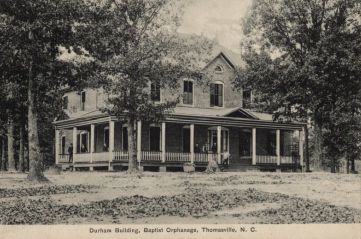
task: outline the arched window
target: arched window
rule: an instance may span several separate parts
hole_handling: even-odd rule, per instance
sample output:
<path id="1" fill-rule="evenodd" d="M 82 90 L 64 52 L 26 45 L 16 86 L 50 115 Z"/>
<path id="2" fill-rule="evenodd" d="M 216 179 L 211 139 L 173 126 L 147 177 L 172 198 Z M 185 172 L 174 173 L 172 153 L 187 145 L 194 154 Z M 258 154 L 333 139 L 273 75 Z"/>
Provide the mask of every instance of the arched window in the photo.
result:
<path id="1" fill-rule="evenodd" d="M 151 100 L 155 102 L 159 102 L 161 101 L 160 84 L 158 83 L 152 82 L 151 85 Z"/>
<path id="2" fill-rule="evenodd" d="M 216 82 L 210 84 L 210 106 L 212 107 L 216 106 L 217 107 L 223 107 L 223 103 L 224 99 L 223 100 L 224 94 L 224 86 L 222 82 Z"/>
<path id="3" fill-rule="evenodd" d="M 222 73 L 223 71 L 223 67 L 221 65 L 217 65 L 215 68 L 215 72 L 218 73 Z"/>
<path id="4" fill-rule="evenodd" d="M 184 80 L 183 85 L 183 104 L 192 105 L 193 105 L 193 96 L 194 92 L 193 85 L 193 81 L 191 80 Z"/>

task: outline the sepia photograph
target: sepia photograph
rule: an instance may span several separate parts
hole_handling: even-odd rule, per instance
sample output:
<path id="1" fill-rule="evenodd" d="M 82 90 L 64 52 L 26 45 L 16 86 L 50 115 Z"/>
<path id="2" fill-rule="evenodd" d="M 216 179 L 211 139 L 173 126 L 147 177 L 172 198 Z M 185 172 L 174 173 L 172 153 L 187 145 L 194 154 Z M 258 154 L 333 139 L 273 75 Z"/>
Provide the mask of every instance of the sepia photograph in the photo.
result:
<path id="1" fill-rule="evenodd" d="M 291 238 L 361 238 L 361 0 L 58 0 L 0 0 L 0 238 L 123 238 Z"/>

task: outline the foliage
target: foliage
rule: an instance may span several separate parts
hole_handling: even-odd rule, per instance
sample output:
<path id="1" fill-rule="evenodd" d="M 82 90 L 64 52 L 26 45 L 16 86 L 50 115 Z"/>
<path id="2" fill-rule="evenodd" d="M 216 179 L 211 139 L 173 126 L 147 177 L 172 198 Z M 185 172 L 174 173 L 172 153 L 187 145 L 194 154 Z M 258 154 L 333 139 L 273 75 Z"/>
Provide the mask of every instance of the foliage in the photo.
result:
<path id="1" fill-rule="evenodd" d="M 210 50 L 211 44 L 201 38 L 190 36 L 181 36 L 176 32 L 180 22 L 180 5 L 176 1 L 166 0 L 155 0 L 147 1 L 143 0 L 129 1 L 107 0 L 101 5 L 94 3 L 92 7 L 93 13 L 93 18 L 83 29 L 84 46 L 96 63 L 96 73 L 92 78 L 92 83 L 97 87 L 102 86 L 108 96 L 108 104 L 104 110 L 110 114 L 119 117 L 128 124 L 130 162 L 135 160 L 136 143 L 135 142 L 136 122 L 140 120 L 148 122 L 159 122 L 175 106 L 179 99 L 175 93 L 179 87 L 179 83 L 183 78 L 201 79 L 201 74 L 199 66 L 200 62 L 205 60 L 205 53 Z M 152 100 L 151 85 L 171 91 L 174 97 L 156 102 Z"/>
<path id="2" fill-rule="evenodd" d="M 289 119 L 297 119 L 306 122 L 309 118 L 313 125 L 323 130 L 321 136 L 326 146 L 328 156 L 336 157 L 342 154 L 349 154 L 355 149 L 361 146 L 353 140 L 355 131 L 360 123 L 353 119 L 359 117 L 361 106 L 361 41 L 360 37 L 361 31 L 361 2 L 354 0 L 349 1 L 333 0 L 298 1 L 275 0 L 259 0 L 254 3 L 252 10 L 244 23 L 245 33 L 247 37 L 243 45 L 243 55 L 246 62 L 246 68 L 241 70 L 236 86 L 248 86 L 261 93 L 261 101 L 264 108 L 272 112 L 276 112 L 276 117 L 285 117 Z M 335 153 L 336 147 L 339 152 Z"/>
<path id="3" fill-rule="evenodd" d="M 61 52 L 59 47 L 65 47 L 68 51 L 72 50 L 81 54 L 80 46 L 76 43 L 76 23 L 78 24 L 85 20 L 86 5 L 80 0 L 73 1 L 67 0 L 57 0 L 53 1 L 41 0 L 28 1 L 14 0 L 5 0 L 0 2 L 0 15 L 1 19 L 0 30 L 1 56 L 0 64 L 1 80 L 6 79 L 5 85 L 14 84 L 18 84 L 21 89 L 25 89 L 26 94 L 21 93 L 19 90 L 14 93 L 20 96 L 27 96 L 23 101 L 28 107 L 29 152 L 30 162 L 30 177 L 38 180 L 43 178 L 41 171 L 42 165 L 42 157 L 40 151 L 38 121 L 40 121 L 39 114 L 40 108 L 42 113 L 52 111 L 51 105 L 48 100 L 53 101 L 60 88 L 67 84 L 71 84 L 82 78 L 79 75 L 81 67 L 59 59 Z M 49 124 L 49 118 L 45 121 Z"/>

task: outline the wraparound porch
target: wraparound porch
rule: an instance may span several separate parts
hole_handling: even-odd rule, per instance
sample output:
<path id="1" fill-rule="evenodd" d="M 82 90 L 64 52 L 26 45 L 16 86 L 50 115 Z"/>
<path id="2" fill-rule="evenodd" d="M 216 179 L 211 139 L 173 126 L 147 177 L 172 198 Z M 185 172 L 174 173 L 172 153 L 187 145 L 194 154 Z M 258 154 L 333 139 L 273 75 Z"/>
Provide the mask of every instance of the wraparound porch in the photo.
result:
<path id="1" fill-rule="evenodd" d="M 241 124 L 237 125 L 224 123 L 216 126 L 213 121 L 209 124 L 197 122 L 189 122 L 177 121 L 173 118 L 157 125 L 140 122 L 137 125 L 137 160 L 140 166 L 153 166 L 158 167 L 181 166 L 188 162 L 198 167 L 205 167 L 210 159 L 214 159 L 220 164 L 225 163 L 231 167 L 235 166 L 240 167 L 254 166 L 276 168 L 302 168 L 303 162 L 303 130 L 299 125 L 291 127 L 286 125 L 278 124 L 268 127 L 261 125 L 262 121 L 254 122 L 253 127 Z M 128 158 L 127 126 L 120 121 L 114 120 L 110 117 L 95 122 L 88 121 L 83 123 L 65 127 L 56 127 L 56 141 L 57 165 L 66 164 L 78 167 L 97 165 L 111 169 L 117 165 L 127 166 Z M 71 142 L 74 146 L 72 152 L 72 159 L 69 159 L 68 149 Z"/>

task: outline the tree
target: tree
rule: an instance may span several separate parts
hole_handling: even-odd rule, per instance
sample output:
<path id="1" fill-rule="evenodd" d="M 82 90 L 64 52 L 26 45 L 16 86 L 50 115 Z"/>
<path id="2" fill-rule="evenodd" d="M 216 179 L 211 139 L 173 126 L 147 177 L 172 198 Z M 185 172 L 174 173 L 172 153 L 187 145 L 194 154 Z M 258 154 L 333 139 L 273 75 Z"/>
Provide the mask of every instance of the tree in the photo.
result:
<path id="1" fill-rule="evenodd" d="M 281 0 L 258 0 L 254 4 L 249 15 L 245 20 L 244 29 L 246 37 L 243 46 L 243 55 L 246 62 L 245 69 L 240 71 L 240 76 L 236 82 L 237 86 L 249 86 L 261 93 L 260 101 L 265 102 L 264 108 L 272 112 L 276 112 L 276 117 L 281 116 L 306 122 L 310 119 L 316 135 L 315 147 L 318 152 L 317 157 L 322 159 L 323 144 L 327 142 L 324 132 L 330 129 L 329 121 L 333 119 L 330 115 L 339 109 L 330 105 L 349 103 L 349 99 L 360 93 L 360 37 L 360 2 L 355 0 L 346 1 L 338 0 L 291 1 Z M 356 110 L 360 109 L 359 104 L 355 104 Z M 307 170 L 309 165 L 306 161 Z"/>
<path id="2" fill-rule="evenodd" d="M 1 61 L 0 59 L 1 74 L 5 74 L 11 76 L 11 80 L 25 87 L 27 91 L 27 98 L 28 146 L 30 166 L 28 177 L 29 180 L 46 180 L 42 172 L 43 166 L 43 161 L 39 143 L 39 136 L 38 117 L 39 105 L 45 97 L 74 79 L 72 72 L 72 64 L 67 63 L 59 60 L 60 50 L 61 45 L 70 51 L 73 50 L 81 54 L 80 49 L 75 41 L 76 27 L 75 23 L 80 24 L 84 19 L 82 14 L 85 10 L 82 0 L 56 0 L 52 1 L 42 0 L 27 1 L 17 0 L 4 0 L 0 2 L 0 15 L 1 19 L 0 30 Z M 11 67 L 8 66 L 6 62 L 11 63 Z M 40 109 L 44 111 L 47 109 Z"/>
<path id="3" fill-rule="evenodd" d="M 179 81 L 185 78 L 201 79 L 199 64 L 204 58 L 205 54 L 212 46 L 203 39 L 190 36 L 181 36 L 176 32 L 179 25 L 181 7 L 176 1 L 164 0 L 126 0 L 122 1 L 116 0 L 103 1 L 103 5 L 94 4 L 93 8 L 95 13 L 94 18 L 84 29 L 84 35 L 88 35 L 88 39 L 84 45 L 97 64 L 97 75 L 92 79 L 96 79 L 97 86 L 103 86 L 105 92 L 109 95 L 107 105 L 105 109 L 108 113 L 125 121 L 127 125 L 129 146 L 128 150 L 129 156 L 129 166 L 128 171 L 132 172 L 137 170 L 136 134 L 138 121 L 149 122 L 159 122 L 171 111 L 178 101 L 178 97 L 168 98 L 161 102 L 152 101 L 157 96 L 156 89 L 160 88 L 169 90 L 174 93 L 179 87 Z M 86 33 L 90 31 L 91 35 Z M 93 29 L 89 30 L 92 25 Z"/>

